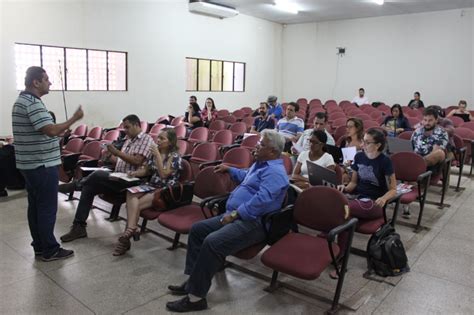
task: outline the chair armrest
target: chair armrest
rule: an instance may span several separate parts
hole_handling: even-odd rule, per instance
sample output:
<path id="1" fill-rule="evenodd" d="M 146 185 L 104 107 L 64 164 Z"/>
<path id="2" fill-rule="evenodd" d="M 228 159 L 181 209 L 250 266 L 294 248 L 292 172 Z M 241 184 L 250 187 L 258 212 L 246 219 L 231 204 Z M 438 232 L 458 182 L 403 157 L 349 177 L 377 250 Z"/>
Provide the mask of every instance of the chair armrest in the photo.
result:
<path id="1" fill-rule="evenodd" d="M 239 144 L 233 143 L 235 144 L 228 145 L 224 145 L 219 148 L 220 153 L 221 151 L 222 156 L 229 150 L 235 147 L 240 147 L 240 144 Z"/>
<path id="2" fill-rule="evenodd" d="M 331 243 L 335 241 L 336 236 L 345 231 L 349 229 L 352 229 L 351 233 L 353 234 L 357 225 L 359 219 L 355 218 L 351 218 L 351 219 L 343 224 L 331 229 L 327 235 L 327 241 Z"/>
<path id="3" fill-rule="evenodd" d="M 429 185 L 432 173 L 432 171 L 426 171 L 418 176 L 417 181 L 418 185 L 420 185 L 424 187 L 428 185 Z"/>
<path id="4" fill-rule="evenodd" d="M 203 163 L 199 165 L 199 169 L 201 170 L 206 167 L 209 166 L 218 164 L 222 163 L 223 160 L 214 160 L 216 161 L 211 161 Z"/>
<path id="5" fill-rule="evenodd" d="M 293 220 L 293 214 L 294 206 L 295 205 L 291 204 L 280 210 L 269 213 L 265 215 L 261 218 L 264 229 L 267 244 L 272 245 L 285 235 L 291 230 L 294 232 L 298 232 L 297 224 Z"/>
<path id="6" fill-rule="evenodd" d="M 186 154 L 188 155 L 183 155 L 182 158 L 188 161 L 189 161 L 192 156 L 192 154 Z"/>
<path id="7" fill-rule="evenodd" d="M 93 159 L 95 160 L 80 160 L 77 162 L 77 166 L 88 167 L 97 167 L 98 165 L 99 160 L 97 159 Z"/>
<path id="8" fill-rule="evenodd" d="M 383 208 L 383 212 L 384 220 L 387 224 L 389 221 L 391 225 L 394 226 L 395 226 L 396 220 L 397 219 L 400 202 L 400 201 L 402 194 L 397 194 L 397 195 L 393 197 L 387 201 Z M 395 203 L 394 211 L 393 212 L 392 219 L 390 220 L 387 219 L 386 210 L 387 206 L 392 203 Z"/>
<path id="9" fill-rule="evenodd" d="M 219 215 L 222 211 L 219 206 L 222 204 L 220 203 L 226 202 L 230 195 L 230 193 L 227 193 L 227 194 L 212 196 L 206 198 L 201 201 L 200 206 L 202 213 L 206 219 L 208 217 L 204 209 L 204 207 L 208 206 L 206 207 L 211 211 L 209 211 L 211 216 L 214 216 L 213 210 L 217 207 L 217 208 Z"/>
<path id="10" fill-rule="evenodd" d="M 64 170 L 67 171 L 72 171 L 76 167 L 79 157 L 82 154 L 80 153 L 72 153 L 74 154 L 70 154 L 62 156 L 62 161 Z"/>

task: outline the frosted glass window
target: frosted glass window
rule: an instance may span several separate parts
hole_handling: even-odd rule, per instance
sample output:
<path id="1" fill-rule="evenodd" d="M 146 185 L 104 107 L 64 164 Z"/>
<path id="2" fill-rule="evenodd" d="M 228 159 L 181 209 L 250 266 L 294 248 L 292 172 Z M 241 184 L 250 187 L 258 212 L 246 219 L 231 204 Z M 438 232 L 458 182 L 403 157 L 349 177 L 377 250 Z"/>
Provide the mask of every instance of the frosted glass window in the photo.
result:
<path id="1" fill-rule="evenodd" d="M 245 91 L 244 90 L 245 69 L 245 64 L 241 63 L 235 63 L 234 72 L 234 91 L 241 92 Z"/>
<path id="2" fill-rule="evenodd" d="M 46 71 L 52 84 L 49 90 L 62 90 L 64 87 L 65 78 L 64 55 L 64 48 L 58 47 L 53 47 L 43 46 L 42 49 L 43 67 Z M 61 86 L 61 81 L 63 83 Z"/>
<path id="3" fill-rule="evenodd" d="M 26 70 L 31 66 L 41 66 L 40 47 L 36 45 L 15 44 L 15 62 L 16 80 L 16 84 L 17 90 L 24 90 L 25 87 L 24 82 L 26 74 Z"/>
<path id="4" fill-rule="evenodd" d="M 66 60 L 67 82 L 67 90 L 87 90 L 87 75 L 86 54 L 86 50 L 82 49 L 74 49 L 66 48 Z"/>
<path id="5" fill-rule="evenodd" d="M 210 60 L 199 59 L 198 64 L 198 71 L 199 75 L 198 82 L 198 90 L 201 91 L 209 91 L 210 89 Z"/>
<path id="6" fill-rule="evenodd" d="M 187 58 L 186 61 L 186 90 L 189 91 L 196 91 L 197 89 L 197 59 L 191 58 Z"/>
<path id="7" fill-rule="evenodd" d="M 109 82 L 109 90 L 123 91 L 127 89 L 127 58 L 126 53 L 118 52 L 108 52 L 108 60 Z"/>
<path id="8" fill-rule="evenodd" d="M 88 50 L 88 68 L 89 86 L 89 90 L 107 90 L 107 51 Z"/>
<path id="9" fill-rule="evenodd" d="M 213 60 L 212 62 L 211 60 L 211 90 L 214 91 L 222 91 L 222 61 L 217 61 Z"/>
<path id="10" fill-rule="evenodd" d="M 223 91 L 233 91 L 233 87 L 234 69 L 234 63 L 232 62 L 224 62 L 223 69 L 224 76 L 223 79 Z"/>

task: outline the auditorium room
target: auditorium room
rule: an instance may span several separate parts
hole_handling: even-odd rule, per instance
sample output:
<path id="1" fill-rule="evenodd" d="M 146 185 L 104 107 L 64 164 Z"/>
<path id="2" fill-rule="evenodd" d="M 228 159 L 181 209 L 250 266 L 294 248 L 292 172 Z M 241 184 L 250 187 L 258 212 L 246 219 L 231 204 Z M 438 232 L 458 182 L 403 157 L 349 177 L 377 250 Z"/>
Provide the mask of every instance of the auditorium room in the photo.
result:
<path id="1" fill-rule="evenodd" d="M 0 312 L 6 314 L 168 314 L 189 312 L 203 314 L 474 314 L 473 182 L 474 118 L 474 0 L 0 0 Z"/>

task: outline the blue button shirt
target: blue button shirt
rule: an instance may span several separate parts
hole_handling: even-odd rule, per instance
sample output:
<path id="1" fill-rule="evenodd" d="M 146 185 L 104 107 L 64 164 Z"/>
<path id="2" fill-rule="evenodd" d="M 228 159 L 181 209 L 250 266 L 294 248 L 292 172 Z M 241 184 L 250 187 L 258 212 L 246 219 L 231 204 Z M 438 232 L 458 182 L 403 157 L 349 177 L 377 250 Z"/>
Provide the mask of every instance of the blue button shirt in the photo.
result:
<path id="1" fill-rule="evenodd" d="M 240 184 L 231 194 L 227 202 L 226 207 L 227 213 L 236 210 L 242 220 L 253 220 L 258 219 L 265 214 L 273 212 L 281 208 L 284 199 L 289 185 L 288 177 L 286 173 L 282 159 L 277 159 L 260 162 L 255 162 L 248 170 L 244 170 L 235 168 L 230 168 L 229 172 L 232 179 Z"/>

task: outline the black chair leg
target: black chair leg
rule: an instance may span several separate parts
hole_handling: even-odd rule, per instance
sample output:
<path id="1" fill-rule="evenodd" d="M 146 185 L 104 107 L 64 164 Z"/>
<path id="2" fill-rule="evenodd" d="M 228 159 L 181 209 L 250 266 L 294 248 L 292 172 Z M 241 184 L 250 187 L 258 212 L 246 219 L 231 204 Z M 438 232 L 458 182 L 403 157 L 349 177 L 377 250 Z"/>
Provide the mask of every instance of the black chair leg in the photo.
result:
<path id="1" fill-rule="evenodd" d="M 170 250 L 174 250 L 178 248 L 179 247 L 179 243 L 180 235 L 181 234 L 177 233 L 176 232 L 172 245 L 166 249 Z"/>
<path id="2" fill-rule="evenodd" d="M 141 232 L 142 234 L 146 232 L 146 227 L 148 220 L 144 218 L 143 217 L 141 228 Z"/>
<path id="3" fill-rule="evenodd" d="M 114 204 L 111 211 L 109 218 L 107 218 L 108 221 L 113 222 L 118 220 L 119 213 L 121 206 L 121 204 Z"/>
<path id="4" fill-rule="evenodd" d="M 74 191 L 70 192 L 68 195 L 68 199 L 67 197 L 66 201 L 70 201 L 74 200 Z"/>
<path id="5" fill-rule="evenodd" d="M 278 284 L 277 280 L 278 276 L 278 271 L 273 271 L 273 272 L 270 285 L 269 287 L 265 288 L 265 291 L 272 293 L 273 292 L 278 288 Z"/>

